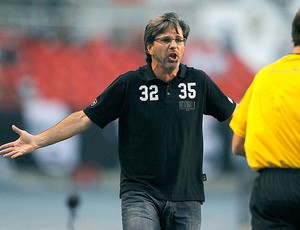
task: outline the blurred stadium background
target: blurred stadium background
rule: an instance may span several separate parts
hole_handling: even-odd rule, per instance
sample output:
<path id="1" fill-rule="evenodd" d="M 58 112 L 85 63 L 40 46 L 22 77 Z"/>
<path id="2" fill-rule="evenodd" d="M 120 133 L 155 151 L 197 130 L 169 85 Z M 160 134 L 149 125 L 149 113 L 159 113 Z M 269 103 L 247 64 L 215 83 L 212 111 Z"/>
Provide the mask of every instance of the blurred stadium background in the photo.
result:
<path id="1" fill-rule="evenodd" d="M 291 20 L 299 6 L 299 1 L 291 0 L 159 0 L 0 0 L 0 144 L 14 140 L 16 136 L 9 127 L 14 124 L 33 133 L 37 133 L 55 123 L 73 111 L 81 109 L 88 105 L 120 74 L 144 64 L 143 35 L 145 25 L 155 16 L 167 11 L 176 11 L 188 21 L 191 27 L 191 33 L 187 43 L 184 63 L 202 69 L 208 73 L 226 94 L 236 101 L 240 100 L 257 70 L 264 65 L 291 51 L 292 45 L 290 36 Z M 116 230 L 121 229 L 121 221 L 118 194 L 117 123 L 112 123 L 102 131 L 96 127 L 81 135 L 59 144 L 45 148 L 25 157 L 14 159 L 0 159 L 0 230 L 27 229 L 67 229 L 68 212 L 65 201 L 69 193 L 75 191 L 81 194 L 82 205 L 79 210 L 76 229 L 95 229 Z M 249 216 L 247 204 L 253 173 L 248 169 L 244 159 L 232 157 L 230 142 L 231 134 L 227 123 L 219 123 L 206 116 L 204 125 L 205 145 L 205 154 L 204 171 L 208 174 L 207 191 L 207 201 L 203 207 L 203 229 L 214 230 L 232 230 L 247 229 L 249 222 Z"/>

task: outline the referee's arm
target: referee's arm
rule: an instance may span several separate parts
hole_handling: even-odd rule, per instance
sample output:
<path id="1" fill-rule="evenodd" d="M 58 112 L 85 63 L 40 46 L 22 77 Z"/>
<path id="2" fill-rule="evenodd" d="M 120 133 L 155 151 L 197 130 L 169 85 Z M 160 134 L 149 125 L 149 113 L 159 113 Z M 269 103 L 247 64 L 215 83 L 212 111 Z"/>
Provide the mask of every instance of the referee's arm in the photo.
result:
<path id="1" fill-rule="evenodd" d="M 245 151 L 244 145 L 245 141 L 245 138 L 237 135 L 237 134 L 234 133 L 233 135 L 232 142 L 232 151 L 235 155 L 244 156 L 244 157 L 246 156 Z"/>

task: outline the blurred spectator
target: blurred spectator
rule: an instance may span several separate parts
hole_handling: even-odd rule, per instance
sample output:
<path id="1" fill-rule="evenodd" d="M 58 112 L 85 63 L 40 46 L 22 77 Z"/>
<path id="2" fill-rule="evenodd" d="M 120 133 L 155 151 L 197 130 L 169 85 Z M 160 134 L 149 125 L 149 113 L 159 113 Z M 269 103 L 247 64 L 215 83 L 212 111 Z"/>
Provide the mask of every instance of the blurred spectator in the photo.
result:
<path id="1" fill-rule="evenodd" d="M 40 97 L 34 84 L 31 78 L 27 76 L 24 76 L 20 85 L 20 92 L 22 100 L 22 113 L 26 129 L 27 129 L 32 133 L 37 133 L 51 125 L 53 125 L 65 117 L 70 113 L 70 108 L 61 101 L 53 100 Z M 61 142 L 55 145 L 40 149 L 34 152 L 32 156 L 40 170 L 50 175 L 61 176 L 70 175 L 80 163 L 80 136 L 76 136 L 64 142 Z"/>

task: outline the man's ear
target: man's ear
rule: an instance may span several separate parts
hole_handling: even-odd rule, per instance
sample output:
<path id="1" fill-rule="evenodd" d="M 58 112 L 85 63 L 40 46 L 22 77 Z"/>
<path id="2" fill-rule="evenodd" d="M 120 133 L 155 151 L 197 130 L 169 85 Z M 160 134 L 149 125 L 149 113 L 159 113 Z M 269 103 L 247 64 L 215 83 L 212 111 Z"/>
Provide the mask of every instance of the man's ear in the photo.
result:
<path id="1" fill-rule="evenodd" d="M 153 45 L 149 44 L 145 47 L 147 47 L 147 51 L 151 56 L 153 53 Z"/>

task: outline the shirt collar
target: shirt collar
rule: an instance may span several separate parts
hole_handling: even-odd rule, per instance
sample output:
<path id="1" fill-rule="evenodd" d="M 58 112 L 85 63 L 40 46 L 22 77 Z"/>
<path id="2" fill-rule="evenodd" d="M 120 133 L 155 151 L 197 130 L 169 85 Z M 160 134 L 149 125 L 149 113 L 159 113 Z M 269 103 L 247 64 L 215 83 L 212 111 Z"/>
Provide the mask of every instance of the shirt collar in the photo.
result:
<path id="1" fill-rule="evenodd" d="M 152 81 L 150 80 L 158 79 L 152 70 L 150 63 L 149 65 L 148 63 L 145 67 L 145 69 L 147 81 Z M 179 67 L 179 71 L 176 77 L 183 78 L 185 77 L 187 69 L 187 66 L 181 63 Z"/>

